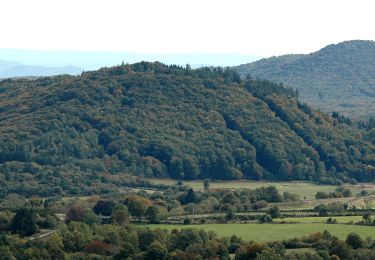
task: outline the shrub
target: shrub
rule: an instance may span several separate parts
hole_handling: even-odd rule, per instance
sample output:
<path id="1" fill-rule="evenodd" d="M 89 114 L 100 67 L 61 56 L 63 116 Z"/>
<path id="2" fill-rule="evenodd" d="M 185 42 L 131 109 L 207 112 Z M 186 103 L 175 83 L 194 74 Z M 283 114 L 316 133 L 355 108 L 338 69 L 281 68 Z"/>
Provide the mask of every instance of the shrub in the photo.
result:
<path id="1" fill-rule="evenodd" d="M 270 223 L 272 222 L 272 218 L 270 214 L 267 214 L 260 216 L 259 221 L 259 223 Z"/>
<path id="2" fill-rule="evenodd" d="M 102 255 L 109 254 L 113 248 L 112 245 L 108 244 L 98 240 L 93 240 L 95 241 L 92 241 L 88 244 L 87 244 L 85 248 L 85 252 L 92 254 L 98 254 Z"/>
<path id="3" fill-rule="evenodd" d="M 354 249 L 357 249 L 363 246 L 363 242 L 361 238 L 358 234 L 354 233 L 349 233 L 346 239 L 346 243 Z"/>

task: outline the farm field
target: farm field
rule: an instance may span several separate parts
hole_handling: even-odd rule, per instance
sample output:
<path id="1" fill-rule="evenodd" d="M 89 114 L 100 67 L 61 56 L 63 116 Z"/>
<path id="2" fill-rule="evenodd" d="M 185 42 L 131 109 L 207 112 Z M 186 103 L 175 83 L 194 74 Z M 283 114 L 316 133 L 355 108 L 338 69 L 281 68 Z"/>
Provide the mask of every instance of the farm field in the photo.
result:
<path id="1" fill-rule="evenodd" d="M 375 205 L 375 196 L 373 195 L 368 195 L 370 196 L 356 197 L 358 196 L 352 197 L 335 198 L 323 199 L 316 199 L 304 200 L 293 202 L 270 203 L 270 205 L 277 205 L 280 209 L 287 210 L 296 210 L 311 209 L 320 204 L 328 204 L 334 202 L 339 202 L 348 204 L 350 206 L 354 206 L 358 208 L 362 208 L 366 205 L 365 200 L 371 201 L 372 207 L 374 207 Z"/>
<path id="2" fill-rule="evenodd" d="M 299 195 L 301 199 L 305 199 L 310 200 L 315 198 L 315 194 L 319 191 L 325 192 L 327 193 L 336 191 L 334 190 L 339 187 L 335 185 L 322 185 L 306 182 L 277 182 L 255 181 L 242 180 L 238 181 L 210 181 L 210 188 L 235 189 L 247 188 L 252 189 L 258 188 L 263 186 L 265 187 L 273 185 L 278 189 L 281 194 L 287 191 Z M 355 186 L 349 185 L 345 185 L 352 190 L 353 196 L 360 192 L 364 188 L 370 191 L 375 191 L 375 186 L 372 184 L 360 184 Z M 184 185 L 187 185 L 191 187 L 195 190 L 203 190 L 203 180 L 195 180 L 193 181 L 183 181 Z M 158 184 L 175 185 L 177 180 L 170 179 L 146 179 L 153 183 Z"/>
<path id="3" fill-rule="evenodd" d="M 364 238 L 368 237 L 375 238 L 375 227 L 371 226 L 361 226 L 355 225 L 335 224 L 313 223 L 302 223 L 298 224 L 214 224 L 192 225 L 179 225 L 157 224 L 143 224 L 137 226 L 140 226 L 154 228 L 158 228 L 170 230 L 188 228 L 201 228 L 207 231 L 214 231 L 220 237 L 229 237 L 234 234 L 248 241 L 254 240 L 262 242 L 288 239 L 298 237 L 306 236 L 316 232 L 322 232 L 326 230 L 341 239 L 345 239 L 349 233 L 354 232 Z"/>
<path id="4" fill-rule="evenodd" d="M 279 218 L 272 220 L 275 222 L 286 222 L 305 223 L 325 223 L 326 221 L 329 217 L 301 217 L 299 218 L 282 218 L 284 219 Z M 337 222 L 342 224 L 349 223 L 352 221 L 353 223 L 360 222 L 358 221 L 362 220 L 362 216 L 331 216 L 331 218 L 336 220 Z"/>

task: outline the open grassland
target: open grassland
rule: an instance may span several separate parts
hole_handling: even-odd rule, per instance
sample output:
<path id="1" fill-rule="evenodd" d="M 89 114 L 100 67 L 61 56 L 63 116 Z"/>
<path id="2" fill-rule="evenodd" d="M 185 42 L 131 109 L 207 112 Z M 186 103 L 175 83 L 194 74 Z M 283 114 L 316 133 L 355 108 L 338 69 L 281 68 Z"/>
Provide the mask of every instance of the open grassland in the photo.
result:
<path id="1" fill-rule="evenodd" d="M 282 240 L 297 237 L 306 236 L 316 232 L 322 232 L 327 229 L 332 234 L 344 240 L 349 233 L 354 232 L 364 238 L 369 237 L 375 238 L 375 227 L 371 226 L 348 225 L 340 224 L 309 223 L 301 223 L 299 224 L 214 224 L 192 225 L 180 225 L 158 224 L 152 224 L 138 225 L 145 227 L 166 229 L 170 230 L 188 228 L 201 228 L 207 231 L 214 231 L 220 237 L 229 237 L 234 234 L 247 241 L 251 241 L 251 240 L 263 242 L 267 241 Z"/>
<path id="2" fill-rule="evenodd" d="M 289 202 L 271 203 L 268 205 L 272 206 L 276 205 L 277 206 L 281 209 L 286 210 L 296 210 L 311 209 L 315 207 L 320 204 L 327 204 L 335 202 L 340 202 L 344 204 L 348 204 L 350 206 L 354 206 L 358 208 L 370 207 L 374 208 L 375 206 L 375 195 L 368 195 L 370 196 L 357 197 L 359 196 L 351 197 L 336 198 L 322 199 L 314 199 L 304 200 L 293 202 Z M 365 200 L 371 203 L 366 206 L 366 204 Z"/>
<path id="3" fill-rule="evenodd" d="M 298 218 L 286 218 L 280 219 L 282 218 L 274 219 L 274 222 L 284 222 L 289 223 L 287 222 L 300 223 L 325 223 L 326 221 L 329 217 L 302 217 Z M 354 223 L 358 222 L 362 220 L 362 216 L 332 216 L 331 218 L 336 220 L 338 224 L 339 223 L 348 223 L 352 222 Z"/>
<path id="4" fill-rule="evenodd" d="M 302 199 L 306 199 L 310 200 L 315 198 L 315 194 L 319 191 L 322 191 L 327 193 L 335 191 L 338 186 L 332 185 L 322 185 L 306 182 L 277 182 L 255 181 L 240 180 L 238 181 L 210 181 L 210 188 L 233 189 L 237 189 L 246 188 L 253 189 L 258 188 L 263 186 L 266 187 L 272 185 L 276 187 L 281 194 L 287 191 L 299 195 Z M 345 185 L 352 190 L 353 195 L 355 195 L 361 191 L 362 189 L 366 189 L 370 191 L 375 191 L 375 186 L 372 184 L 362 184 L 353 186 L 351 185 Z M 195 190 L 201 190 L 204 188 L 202 180 L 196 180 L 192 181 L 183 181 L 183 184 L 191 187 Z M 177 180 L 169 179 L 147 179 L 151 182 L 157 184 L 175 185 Z"/>

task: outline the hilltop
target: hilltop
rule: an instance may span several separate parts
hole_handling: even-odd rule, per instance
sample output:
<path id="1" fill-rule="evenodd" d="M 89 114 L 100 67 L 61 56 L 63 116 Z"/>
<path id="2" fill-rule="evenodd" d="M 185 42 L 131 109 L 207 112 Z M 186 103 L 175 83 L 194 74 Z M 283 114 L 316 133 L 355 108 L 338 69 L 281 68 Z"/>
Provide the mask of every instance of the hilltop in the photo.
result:
<path id="1" fill-rule="evenodd" d="M 365 41 L 357 40 L 343 42 L 335 45 L 330 45 L 318 51 L 305 55 L 287 55 L 265 59 L 235 67 L 236 70 L 244 77 L 249 74 L 253 77 L 265 78 L 275 82 L 281 82 L 286 85 L 298 90 L 301 101 L 306 102 L 315 108 L 328 112 L 336 111 L 340 113 L 353 118 L 375 116 L 375 41 Z"/>
<path id="2" fill-rule="evenodd" d="M 0 82 L 0 180 L 4 192 L 15 192 L 28 194 L 39 193 L 49 194 L 57 192 L 61 189 L 71 193 L 84 193 L 107 184 L 111 178 L 123 173 L 144 177 L 171 177 L 177 179 L 246 179 L 309 180 L 328 183 L 353 179 L 360 181 L 374 180 L 375 150 L 371 135 L 362 138 L 366 132 L 357 128 L 350 120 L 338 115 L 332 117 L 298 102 L 296 91 L 265 80 L 242 80 L 234 70 L 217 68 L 204 68 L 193 70 L 189 67 L 169 66 L 158 63 L 143 62 L 86 72 L 79 76 L 59 76 L 34 79 L 8 79 Z"/>

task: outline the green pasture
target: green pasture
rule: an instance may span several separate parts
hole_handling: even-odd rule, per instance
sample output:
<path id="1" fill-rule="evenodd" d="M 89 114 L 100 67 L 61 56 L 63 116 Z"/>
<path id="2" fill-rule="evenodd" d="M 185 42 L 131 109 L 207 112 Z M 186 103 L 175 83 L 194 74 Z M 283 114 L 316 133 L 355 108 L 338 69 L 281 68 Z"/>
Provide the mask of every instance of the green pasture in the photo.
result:
<path id="1" fill-rule="evenodd" d="M 375 227 L 354 225 L 338 224 L 312 223 L 288 224 L 234 224 L 214 224 L 192 225 L 180 225 L 158 224 L 143 224 L 138 226 L 144 227 L 157 228 L 170 230 L 188 228 L 201 228 L 207 231 L 215 231 L 219 237 L 229 237 L 234 234 L 247 241 L 251 241 L 251 240 L 263 242 L 268 241 L 282 240 L 297 237 L 307 236 L 308 235 L 317 232 L 322 232 L 327 229 L 332 234 L 344 240 L 349 233 L 354 232 L 358 234 L 363 238 L 370 237 L 375 238 Z"/>
<path id="2" fill-rule="evenodd" d="M 329 217 L 301 217 L 297 218 L 286 218 L 280 219 L 282 218 L 274 219 L 274 222 L 284 222 L 289 223 L 287 222 L 300 223 L 325 223 L 326 221 Z M 339 223 L 343 223 L 341 224 L 349 223 L 351 222 L 356 223 L 362 220 L 362 216 L 332 216 L 331 218 L 336 220 L 338 224 Z"/>
<path id="3" fill-rule="evenodd" d="M 272 185 L 276 187 L 281 194 L 286 191 L 299 195 L 303 199 L 314 199 L 315 195 L 318 191 L 322 191 L 327 193 L 335 191 L 338 186 L 332 185 L 322 185 L 306 182 L 278 182 L 256 181 L 240 180 L 238 181 L 210 181 L 210 188 L 235 189 L 246 188 L 253 189 L 258 188 L 263 186 L 266 187 Z M 203 180 L 195 180 L 193 181 L 183 181 L 184 185 L 187 185 L 191 187 L 195 190 L 203 190 Z M 147 179 L 151 182 L 157 184 L 175 185 L 177 180 L 169 179 Z M 361 185 L 352 186 L 351 184 L 346 186 L 352 190 L 353 196 L 360 192 L 365 186 Z M 365 187 L 369 190 L 375 189 L 373 186 Z"/>

